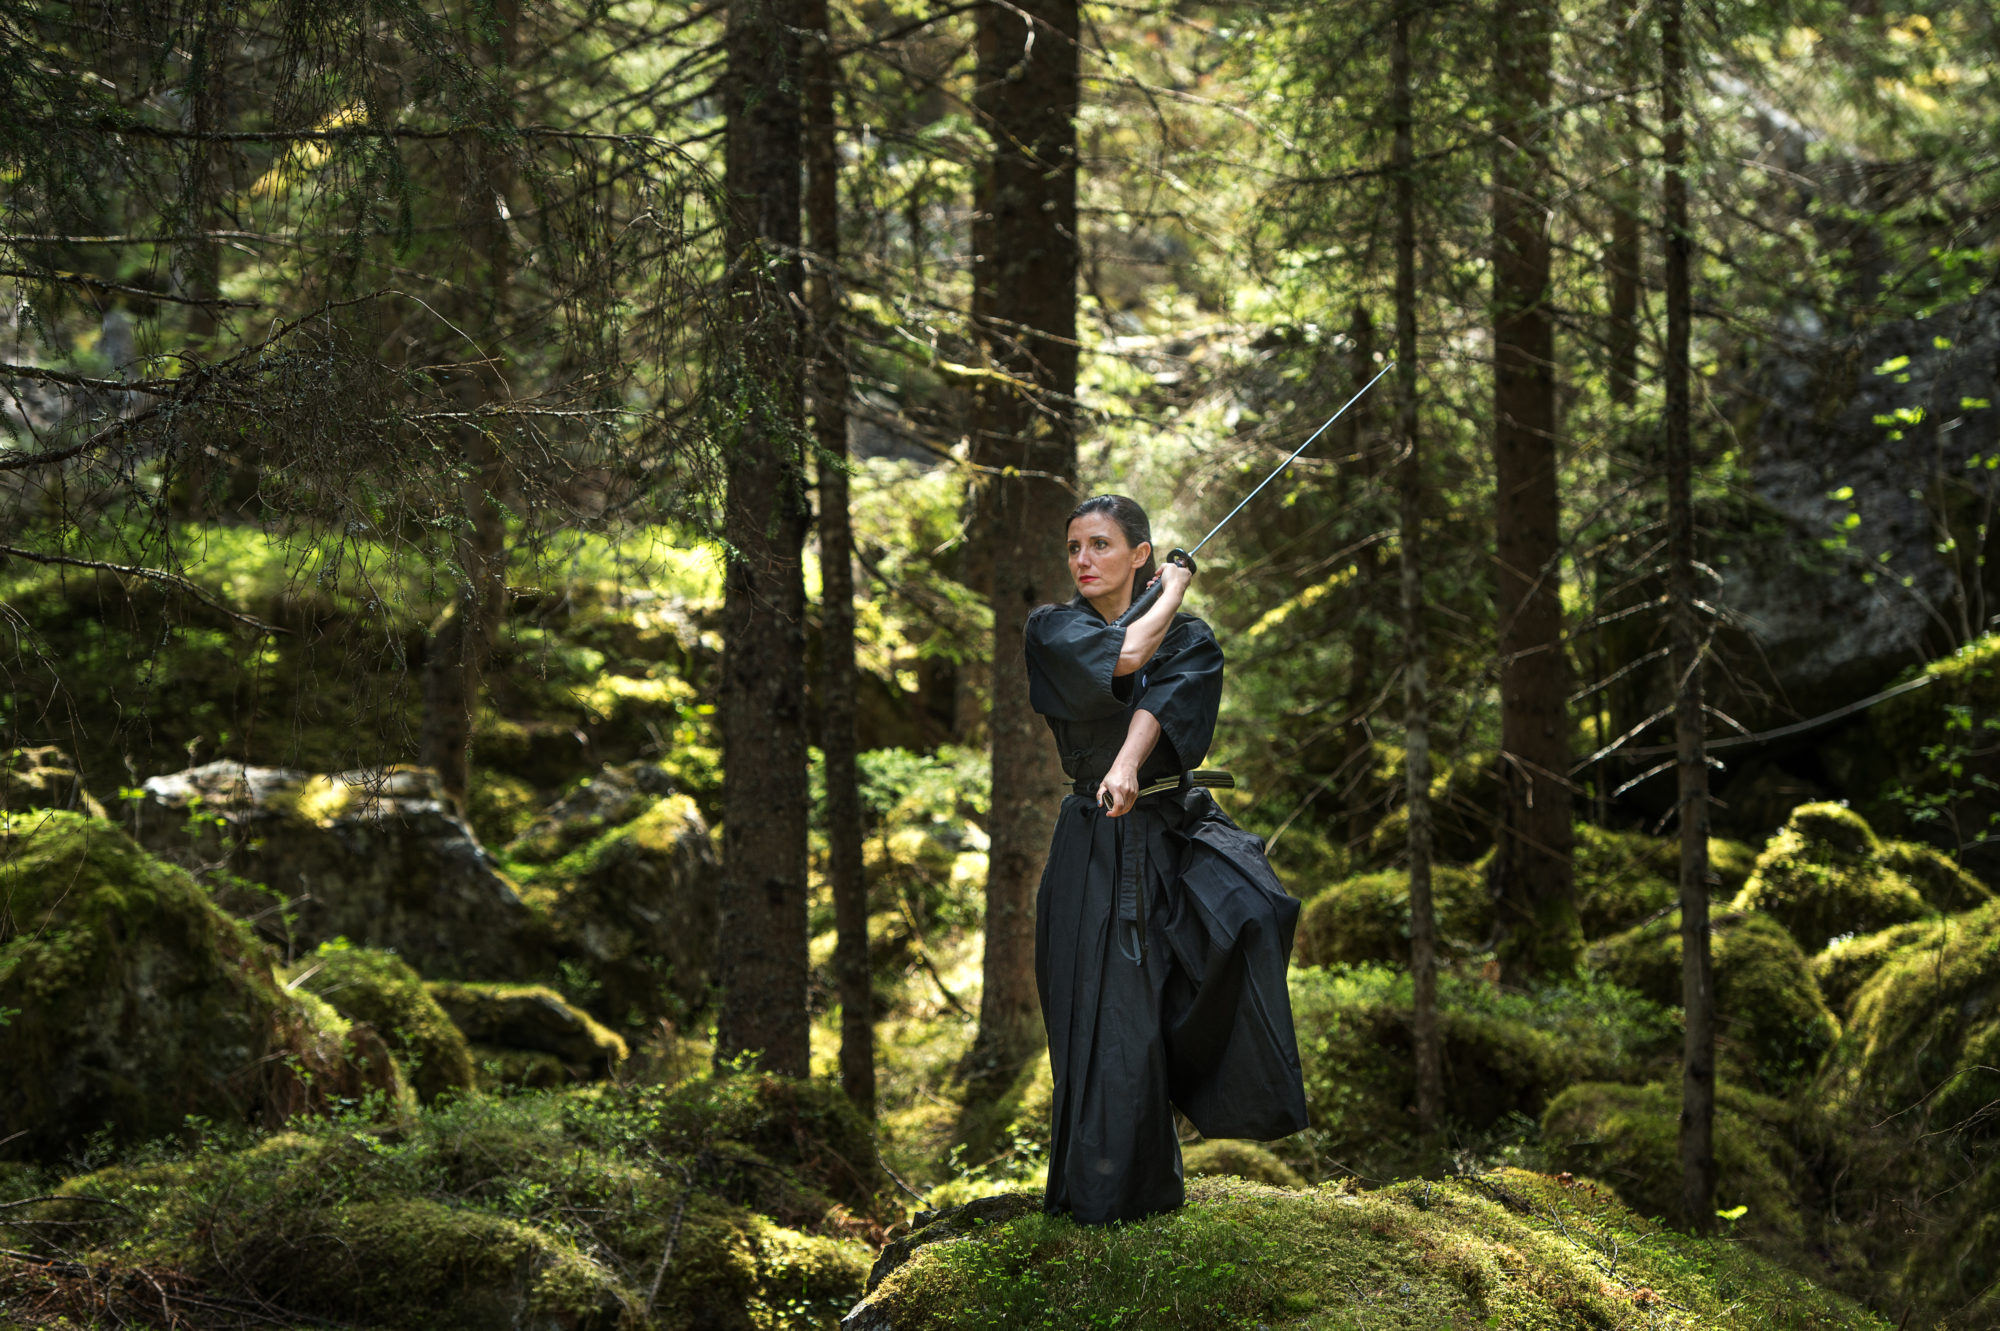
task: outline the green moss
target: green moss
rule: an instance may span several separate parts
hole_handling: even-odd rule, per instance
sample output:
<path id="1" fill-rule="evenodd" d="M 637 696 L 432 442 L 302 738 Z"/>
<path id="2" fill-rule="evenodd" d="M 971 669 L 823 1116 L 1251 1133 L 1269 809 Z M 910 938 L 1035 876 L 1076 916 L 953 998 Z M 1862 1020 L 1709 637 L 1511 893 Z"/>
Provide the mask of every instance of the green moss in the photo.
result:
<path id="1" fill-rule="evenodd" d="M 385 1049 L 369 1068 L 350 1056 L 348 1032 L 278 986 L 265 951 L 242 924 L 219 911 L 188 873 L 151 858 L 113 825 L 81 814 L 51 811 L 0 816 L 0 1009 L 14 1013 L 0 1029 L 0 1122 L 8 1123 L 12 1154 L 59 1155 L 103 1127 L 125 1142 L 178 1133 L 191 1113 L 221 1124 L 267 1123 L 395 1086 Z"/>
<path id="2" fill-rule="evenodd" d="M 1205 1140 L 1184 1147 L 1182 1151 L 1183 1172 L 1186 1177 L 1209 1176 L 1228 1176 L 1281 1188 L 1304 1189 L 1307 1182 L 1264 1145 L 1253 1141 L 1227 1140 Z"/>
<path id="3" fill-rule="evenodd" d="M 1440 976 L 1440 1018 L 1447 1115 L 1461 1147 L 1475 1153 L 1526 1139 L 1547 1102 L 1569 1084 L 1591 1080 L 1646 1080 L 1678 1039 L 1671 1013 L 1645 997 L 1602 981 L 1584 980 L 1529 992 L 1509 991 L 1446 972 Z M 1339 970 L 1294 970 L 1290 985 L 1312 1127 L 1277 1148 L 1286 1160 L 1320 1170 L 1324 1160 L 1378 1179 L 1414 1173 L 1427 1162 L 1415 1137 L 1410 979 L 1383 966 Z"/>
<path id="4" fill-rule="evenodd" d="M 1611 830 L 1580 822 L 1575 827 L 1574 867 L 1578 914 L 1586 939 L 1599 939 L 1635 926 L 1678 905 L 1679 840 Z M 1740 890 L 1753 868 L 1755 852 L 1743 843 L 1710 837 L 1708 851 L 1712 894 L 1728 898 Z"/>
<path id="5" fill-rule="evenodd" d="M 473 772 L 466 811 L 467 821 L 483 844 L 489 846 L 505 845 L 521 834 L 533 819 L 538 807 L 537 794 L 533 786 L 521 778 L 494 771 L 480 769 Z"/>
<path id="6" fill-rule="evenodd" d="M 1758 857 L 1756 870 L 1733 904 L 1737 910 L 1761 910 L 1782 923 L 1805 948 L 1816 952 L 1843 935 L 1872 933 L 1943 910 L 1965 909 L 1991 897 L 1984 885 L 1926 847 L 1880 841 L 1861 817 L 1840 805 L 1802 805 Z"/>
<path id="7" fill-rule="evenodd" d="M 1889 1271 L 1897 1298 L 1915 1305 L 1920 1320 L 1953 1312 L 1952 1326 L 1990 1325 L 2000 1307 L 2000 1122 L 1992 1110 L 2000 1095 L 2000 901 L 1942 920 L 1936 936 L 1893 951 L 1852 998 L 1849 1027 L 1812 1089 L 1812 1103 L 1826 1122 L 1825 1148 L 1837 1166 L 1832 1212 L 1849 1220 L 1853 1237 L 1876 1267 Z"/>
<path id="8" fill-rule="evenodd" d="M 823 1327 L 857 1297 L 871 1257 L 842 1208 L 820 1196 L 816 1210 L 785 1217 L 757 1213 L 730 1199 L 742 1176 L 770 1177 L 782 1169 L 713 1134 L 695 1156 L 662 1153 L 656 1122 L 591 1091 L 457 1100 L 417 1113 L 395 1134 L 377 1136 L 317 1124 L 239 1149 L 214 1149 L 75 1178 L 62 1189 L 94 1203 L 45 1203 L 34 1219 L 64 1221 L 64 1245 L 103 1270 L 141 1267 L 200 1282 L 205 1292 L 309 1321 L 403 1327 L 700 1327 L 728 1331 L 804 1331 Z M 639 1315 L 672 1234 L 675 1246 L 649 1320 Z"/>
<path id="9" fill-rule="evenodd" d="M 1294 959 L 1303 966 L 1331 966 L 1379 963 L 1407 965 L 1410 957 L 1408 875 L 1406 870 L 1389 870 L 1356 877 L 1331 885 L 1312 899 L 1303 910 L 1294 945 Z M 1478 873 L 1463 867 L 1438 864 L 1433 871 L 1433 892 L 1441 955 L 1463 955 L 1475 950 L 1491 930 L 1491 911 Z"/>
<path id="10" fill-rule="evenodd" d="M 835 1084 L 758 1074 L 701 1077 L 658 1098 L 652 1111 L 659 1143 L 669 1151 L 695 1152 L 717 1138 L 741 1143 L 759 1155 L 787 1166 L 818 1190 L 857 1210 L 872 1209 L 887 1182 L 876 1159 L 872 1130 Z M 641 1108 L 656 1098 L 644 1088 L 629 1092 Z"/>
<path id="11" fill-rule="evenodd" d="M 1942 916 L 1895 926 L 1873 933 L 1838 939 L 1814 956 L 1811 963 L 1815 979 L 1831 1008 L 1843 1017 L 1851 1016 L 1850 1007 L 1853 998 L 1893 955 L 1905 947 L 1934 945 L 1946 926 Z"/>
<path id="12" fill-rule="evenodd" d="M 1189 1205 L 1169 1214 L 1119 1226 L 1089 1227 L 1033 1212 L 961 1229 L 941 1219 L 939 1242 L 921 1243 L 870 1297 L 900 1331 L 1041 1326 L 1143 1326 L 1152 1331 L 1214 1331 L 1258 1325 L 1367 1329 L 1495 1326 L 1541 1331 L 1584 1326 L 1610 1329 L 1697 1326 L 1783 1329 L 1887 1326 L 1863 1309 L 1727 1242 L 1690 1239 L 1642 1220 L 1602 1193 L 1514 1170 L 1473 1179 L 1409 1183 L 1358 1196 L 1324 1188 L 1301 1193 L 1231 1180 L 1202 1180 L 1191 1186 Z"/>
<path id="13" fill-rule="evenodd" d="M 1542 1119 L 1542 1145 L 1550 1165 L 1611 1184 L 1622 1201 L 1644 1216 L 1663 1217 L 1682 1228 L 1689 1227 L 1680 1203 L 1679 1120 L 1681 1094 L 1679 1083 L 1640 1086 L 1592 1083 L 1573 1086 L 1552 1101 Z M 1794 1110 L 1784 1102 L 1724 1085 L 1718 1088 L 1715 1146 L 1717 1169 L 1716 1209 L 1748 1208 L 1731 1232 L 1756 1237 L 1780 1253 L 1798 1255 L 1809 1237 L 1797 1184 L 1804 1171 L 1792 1139 Z"/>
<path id="14" fill-rule="evenodd" d="M 576 1079 L 604 1074 L 627 1058 L 629 1051 L 625 1041 L 550 988 L 538 985 L 451 981 L 428 983 L 424 988 L 473 1046 L 538 1053 L 556 1057 Z"/>
<path id="15" fill-rule="evenodd" d="M 1818 988 L 1809 962 L 1791 935 L 1772 920 L 1754 913 L 1726 912 L 1712 918 L 1711 940 L 1721 1057 L 1739 1083 L 1774 1093 L 1810 1076 L 1840 1031 Z M 1682 990 L 1680 916 L 1677 910 L 1672 915 L 1592 945 L 1588 962 L 1609 978 L 1660 1003 L 1678 1007 Z"/>
<path id="16" fill-rule="evenodd" d="M 416 973 L 392 952 L 352 947 L 338 941 L 322 945 L 294 969 L 293 989 L 321 998 L 344 1016 L 373 1026 L 399 1057 L 418 1096 L 427 1103 L 448 1092 L 473 1086 L 473 1067 L 465 1038 L 427 990 Z"/>

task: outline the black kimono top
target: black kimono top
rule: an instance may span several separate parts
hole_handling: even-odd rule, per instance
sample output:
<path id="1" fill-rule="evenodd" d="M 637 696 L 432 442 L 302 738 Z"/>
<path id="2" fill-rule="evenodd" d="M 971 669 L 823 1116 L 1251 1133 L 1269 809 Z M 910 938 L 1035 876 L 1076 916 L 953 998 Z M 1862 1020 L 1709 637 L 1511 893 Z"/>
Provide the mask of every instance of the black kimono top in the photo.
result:
<path id="1" fill-rule="evenodd" d="M 1223 655 L 1207 623 L 1192 614 L 1177 613 L 1154 656 L 1136 674 L 1113 677 L 1132 612 L 1109 624 L 1080 596 L 1066 604 L 1040 606 L 1028 616 L 1025 635 L 1031 706 L 1051 725 L 1065 774 L 1091 795 L 1122 749 L 1134 709 L 1151 711 L 1161 724 L 1162 738 L 1141 768 L 1138 779 L 1142 787 L 1200 765 L 1212 741 L 1222 690 Z"/>

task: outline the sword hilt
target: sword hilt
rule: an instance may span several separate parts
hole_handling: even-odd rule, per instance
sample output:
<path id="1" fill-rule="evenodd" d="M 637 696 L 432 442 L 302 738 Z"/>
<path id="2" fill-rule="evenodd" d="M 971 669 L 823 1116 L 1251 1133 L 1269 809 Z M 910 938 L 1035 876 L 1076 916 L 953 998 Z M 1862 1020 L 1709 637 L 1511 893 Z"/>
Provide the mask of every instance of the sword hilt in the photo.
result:
<path id="1" fill-rule="evenodd" d="M 1168 563 L 1178 565 L 1186 569 L 1192 574 L 1199 571 L 1194 556 L 1189 552 L 1178 547 L 1171 550 L 1166 557 Z"/>

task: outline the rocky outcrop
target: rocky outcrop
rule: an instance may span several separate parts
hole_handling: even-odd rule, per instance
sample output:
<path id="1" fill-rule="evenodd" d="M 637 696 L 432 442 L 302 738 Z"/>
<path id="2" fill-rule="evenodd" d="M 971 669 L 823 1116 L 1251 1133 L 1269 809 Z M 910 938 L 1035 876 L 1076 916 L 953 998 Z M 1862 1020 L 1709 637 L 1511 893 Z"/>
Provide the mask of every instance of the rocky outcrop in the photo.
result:
<path id="1" fill-rule="evenodd" d="M 189 874 L 147 855 L 119 829 L 99 819 L 60 810 L 0 815 L 0 1038 L 0 1155 L 49 1158 L 70 1151 L 101 1130 L 126 1143 L 181 1133 L 192 1114 L 223 1124 L 281 1125 L 290 1116 L 379 1091 L 393 1098 L 397 1082 L 387 1048 L 367 1026 L 350 1026 L 315 998 L 287 991 L 275 978 L 264 949 L 243 926 L 219 910 Z"/>
<path id="2" fill-rule="evenodd" d="M 603 769 L 538 819 L 504 851 L 534 905 L 546 912 L 560 949 L 590 973 L 593 989 L 572 995 L 617 1029 L 635 1029 L 663 1017 L 679 1020 L 707 1005 L 719 920 L 719 859 L 704 819 L 691 798 L 676 792 L 666 773 L 652 764 L 635 762 Z"/>
<path id="3" fill-rule="evenodd" d="M 533 985 L 442 982 L 428 985 L 430 996 L 464 1035 L 478 1050 L 547 1055 L 573 1079 L 582 1080 L 603 1076 L 628 1056 L 626 1042 L 548 988 Z M 537 1060 L 516 1060 L 531 1068 Z"/>
<path id="4" fill-rule="evenodd" d="M 1742 472 L 1730 498 L 1705 513 L 1702 558 L 1717 580 L 1711 599 L 1720 617 L 1707 689 L 1710 704 L 1755 732 L 1821 716 L 1882 690 L 1902 674 L 1979 636 L 2000 599 L 2000 560 L 1993 557 L 1986 516 L 2000 491 L 2000 390 L 2000 292 L 1990 292 L 1924 318 L 1885 322 L 1851 335 L 1823 335 L 1808 316 L 1789 339 L 1775 339 L 1760 366 L 1720 399 L 1734 416 L 1729 436 Z M 1836 737 L 1843 720 L 1726 755 L 1717 826 L 1739 836 L 1767 836 L 1793 805 L 1831 796 L 1869 799 L 1877 783 L 1864 768 L 1837 772 L 1814 751 Z M 1634 670 L 1609 688 L 1611 733 L 1621 733 L 1671 704 L 1671 683 L 1663 663 Z M 1665 614 L 1641 612 L 1607 627 L 1605 678 L 1665 643 Z M 1663 812 L 1671 798 L 1672 778 L 1657 778 L 1636 791 L 1631 802 Z M 1627 600 L 1605 610 L 1635 608 L 1662 589 L 1638 569 Z M 1621 781 L 1659 760 L 1643 754 L 1614 764 Z M 1671 742 L 1670 728 L 1655 727 L 1648 739 Z"/>
<path id="5" fill-rule="evenodd" d="M 433 978 L 524 978 L 549 973 L 556 955 L 552 933 L 443 799 L 433 772 L 399 767 L 325 775 L 217 762 L 144 782 L 144 799 L 132 803 L 136 836 L 144 846 L 179 862 L 219 867 L 217 899 L 295 955 L 335 938 L 394 951 L 420 973 Z"/>

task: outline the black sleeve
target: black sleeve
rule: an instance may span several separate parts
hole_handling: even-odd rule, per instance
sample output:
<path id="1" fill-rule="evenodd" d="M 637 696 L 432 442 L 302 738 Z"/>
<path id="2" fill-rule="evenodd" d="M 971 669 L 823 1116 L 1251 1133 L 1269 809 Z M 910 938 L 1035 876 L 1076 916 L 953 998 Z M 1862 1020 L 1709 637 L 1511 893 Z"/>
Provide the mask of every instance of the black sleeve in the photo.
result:
<path id="1" fill-rule="evenodd" d="M 1089 610 L 1071 605 L 1047 605 L 1033 610 L 1026 623 L 1025 640 L 1031 707 L 1042 716 L 1065 721 L 1099 720 L 1125 711 L 1129 704 L 1114 693 L 1113 677 L 1126 632 L 1124 623 L 1108 624 Z"/>
<path id="2" fill-rule="evenodd" d="M 1220 648 L 1207 624 L 1194 616 L 1179 617 L 1159 649 L 1143 670 L 1144 686 L 1135 707 L 1155 714 L 1181 768 L 1194 768 L 1204 760 L 1212 740 L 1222 692 L 1224 658 Z"/>

